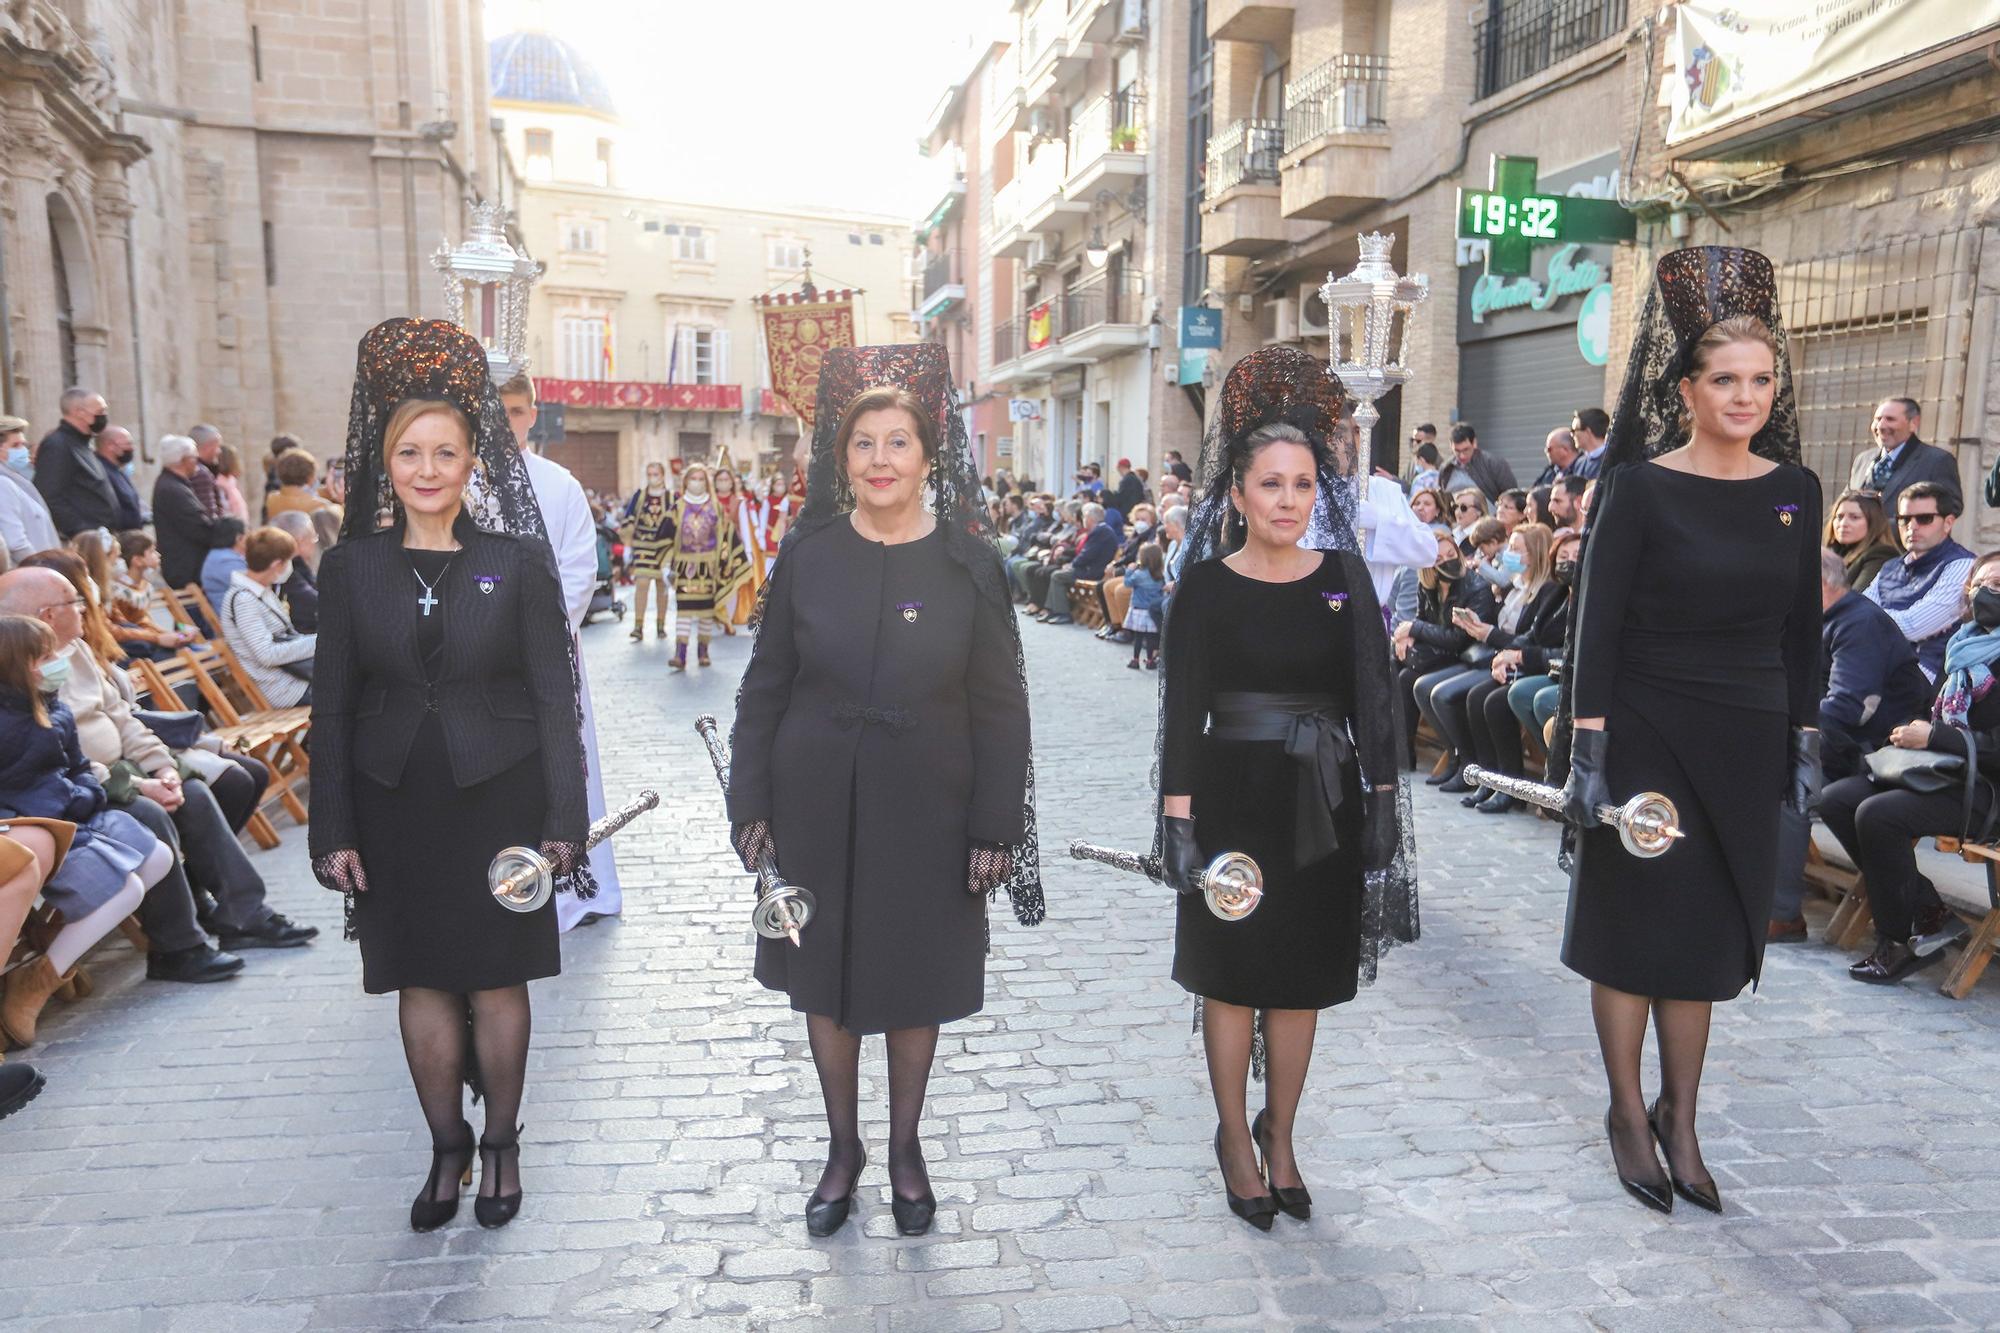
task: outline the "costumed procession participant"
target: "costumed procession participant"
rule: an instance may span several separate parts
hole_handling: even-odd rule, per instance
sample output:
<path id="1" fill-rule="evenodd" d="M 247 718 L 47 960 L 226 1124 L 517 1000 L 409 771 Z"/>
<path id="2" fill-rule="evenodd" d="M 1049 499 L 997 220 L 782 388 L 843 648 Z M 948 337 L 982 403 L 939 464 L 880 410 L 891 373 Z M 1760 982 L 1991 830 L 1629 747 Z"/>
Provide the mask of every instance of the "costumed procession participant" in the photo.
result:
<path id="1" fill-rule="evenodd" d="M 740 536 L 750 567 L 750 574 L 731 599 L 717 602 L 716 613 L 725 635 L 734 636 L 737 628 L 751 623 L 766 574 L 766 562 L 763 551 L 763 507 L 749 488 L 741 483 L 735 471 L 726 465 L 719 465 L 714 471 L 714 483 L 719 508 L 730 516 Z"/>
<path id="2" fill-rule="evenodd" d="M 761 527 L 761 542 L 767 570 L 776 557 L 783 538 L 803 501 L 803 496 L 794 496 L 789 489 L 784 474 L 781 470 L 768 479 L 762 504 Z"/>
<path id="3" fill-rule="evenodd" d="M 1566 689 L 1574 736 L 1557 736 L 1555 773 L 1567 772 L 1564 815 L 1574 831 L 1574 864 L 1562 961 L 1591 982 L 1592 1011 L 1610 1088 L 1606 1128 L 1619 1181 L 1638 1201 L 1669 1213 L 1676 1195 L 1713 1212 L 1723 1207 L 1699 1147 L 1695 1114 L 1713 1007 L 1759 979 L 1779 862 L 1781 805 L 1803 818 L 1818 795 L 1821 483 L 1800 464 L 1798 419 L 1771 263 L 1759 252 L 1729 247 L 1696 247 L 1666 254 L 1657 265 L 1609 437 L 1585 551 Z M 1657 860 L 1634 857 L 1595 812 L 1647 790 L 1673 801 L 1684 837 Z M 1649 1108 L 1642 1091 L 1641 1057 L 1649 1014 L 1659 1040 L 1661 1094 Z"/>
<path id="4" fill-rule="evenodd" d="M 450 322 L 392 318 L 361 339 L 344 471 L 351 494 L 340 542 L 323 557 L 312 723 L 314 742 L 309 848 L 319 883 L 346 894 L 350 936 L 359 939 L 367 993 L 397 992 L 405 1055 L 434 1146 L 430 1172 L 410 1211 L 411 1228 L 430 1231 L 454 1217 L 477 1154 L 481 1169 L 474 1214 L 483 1227 L 506 1225 L 521 1205 L 518 1126 L 531 1027 L 527 981 L 561 972 L 555 904 L 522 914 L 499 905 L 487 887 L 488 864 L 507 845 L 536 846 L 553 867 L 559 892 L 595 892 L 582 852 L 587 820 L 574 641 L 534 490 L 478 342 Z M 463 1079 L 473 1052 L 488 1119 L 477 1142 L 463 1116 Z M 476 467 L 485 473 L 478 495 L 466 493 Z M 372 516 L 386 507 L 393 522 L 377 531 Z"/>
<path id="5" fill-rule="evenodd" d="M 626 546 L 629 571 L 634 585 L 633 627 L 629 636 L 633 642 L 642 642 L 649 593 L 657 598 L 656 638 L 667 638 L 670 595 L 665 579 L 669 548 L 671 494 L 666 483 L 666 469 L 662 463 L 655 461 L 645 464 L 645 484 L 629 498 L 621 514 L 619 533 Z"/>
<path id="6" fill-rule="evenodd" d="M 1391 594 L 1402 571 L 1429 569 L 1437 560 L 1436 538 L 1429 524 L 1418 517 L 1395 477 L 1363 471 L 1357 480 L 1356 532 L 1379 606 L 1383 607 L 1385 627 L 1393 628 Z M 1315 505 L 1322 506 L 1327 502 L 1323 496 Z"/>
<path id="7" fill-rule="evenodd" d="M 1355 532 L 1355 462 L 1341 386 L 1320 361 L 1282 345 L 1255 352 L 1230 369 L 1202 456 L 1200 497 L 1189 525 L 1184 566 L 1166 624 L 1160 751 L 1160 851 L 1168 880 L 1179 892 L 1173 978 L 1196 996 L 1218 1122 L 1214 1145 L 1231 1211 L 1268 1231 L 1278 1211 L 1305 1219 L 1312 1203 L 1291 1142 L 1320 1010 L 1352 999 L 1385 947 L 1417 936 L 1416 887 L 1410 859 L 1398 855 L 1408 828 L 1397 759 L 1397 718 L 1388 638 Z M 1265 891 L 1254 914 L 1230 922 L 1212 916 L 1195 884 L 1204 864 L 1223 851 L 1247 852 L 1263 870 Z M 1262 1047 L 1266 1105 L 1250 1123 L 1245 1104 L 1254 1046 Z"/>
<path id="8" fill-rule="evenodd" d="M 697 638 L 699 666 L 711 666 L 710 643 L 720 623 L 720 608 L 731 605 L 736 594 L 752 575 L 740 528 L 714 495 L 707 466 L 694 462 L 684 472 L 678 500 L 671 506 L 668 530 L 675 605 L 676 648 L 670 666 L 677 671 L 686 669 L 688 639 Z"/>
<path id="9" fill-rule="evenodd" d="M 529 376 L 521 372 L 499 387 L 498 394 L 523 460 L 556 564 L 573 640 L 580 629 L 598 583 L 599 555 L 597 527 L 587 496 L 570 471 L 542 455 L 528 440 L 538 417 L 535 388 Z M 557 899 L 557 917 L 562 933 L 622 911 L 622 897 L 612 842 L 607 838 L 589 851 L 589 864 L 598 892 L 587 901 L 571 894 Z M 588 816 L 593 822 L 607 813 L 596 733 L 593 703 L 580 644 L 573 651 L 576 664 L 588 783 Z"/>
<path id="10" fill-rule="evenodd" d="M 747 868 L 772 849 L 781 874 L 817 895 L 817 914 L 798 944 L 760 939 L 755 976 L 803 1013 L 829 1121 L 829 1156 L 805 1211 L 809 1234 L 829 1236 L 846 1221 L 866 1159 L 858 1124 L 858 1058 L 863 1034 L 885 1033 L 888 1051 L 890 1204 L 900 1234 L 928 1232 L 936 1207 L 917 1134 L 940 1026 L 983 1007 L 987 896 L 1004 886 L 1023 925 L 1043 919 L 1033 808 L 1028 709 L 1020 642 L 942 346 L 912 344 L 829 351 L 819 380 L 809 499 L 776 564 L 735 718 L 728 804 L 734 843 Z"/>

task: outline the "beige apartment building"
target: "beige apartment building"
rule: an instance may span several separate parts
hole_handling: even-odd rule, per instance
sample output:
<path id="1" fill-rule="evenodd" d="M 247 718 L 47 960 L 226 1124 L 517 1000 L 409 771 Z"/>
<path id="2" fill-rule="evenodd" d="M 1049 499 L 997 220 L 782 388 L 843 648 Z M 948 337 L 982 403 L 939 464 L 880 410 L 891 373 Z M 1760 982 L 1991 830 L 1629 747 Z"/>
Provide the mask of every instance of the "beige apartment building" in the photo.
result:
<path id="1" fill-rule="evenodd" d="M 438 0 L 389 6 L 262 0 L 17 0 L 0 6 L 0 411 L 28 418 L 39 433 L 55 424 L 61 390 L 78 382 L 105 392 L 113 419 L 139 435 L 146 464 L 159 435 L 210 420 L 255 459 L 275 432 L 292 432 L 323 458 L 342 452 L 356 342 L 369 326 L 393 314 L 442 314 L 443 290 L 427 261 L 442 237 L 462 235 L 472 201 L 509 196 L 504 154 L 490 133 L 479 0 Z"/>
<path id="2" fill-rule="evenodd" d="M 524 180 L 517 213 L 524 246 L 543 266 L 529 309 L 527 348 L 547 426 L 560 414 L 562 435 L 545 446 L 591 490 L 619 494 L 638 485 L 646 462 L 728 458 L 740 469 L 771 471 L 797 447 L 798 422 L 772 399 L 755 297 L 799 291 L 808 263 L 819 291 L 853 290 L 858 340 L 893 343 L 910 337 L 910 228 L 907 219 L 802 209 L 758 210 L 651 197 L 624 187 L 626 132 L 607 89 L 585 57 L 553 33 L 523 32 L 499 36 L 491 44 L 490 81 L 506 144 Z"/>

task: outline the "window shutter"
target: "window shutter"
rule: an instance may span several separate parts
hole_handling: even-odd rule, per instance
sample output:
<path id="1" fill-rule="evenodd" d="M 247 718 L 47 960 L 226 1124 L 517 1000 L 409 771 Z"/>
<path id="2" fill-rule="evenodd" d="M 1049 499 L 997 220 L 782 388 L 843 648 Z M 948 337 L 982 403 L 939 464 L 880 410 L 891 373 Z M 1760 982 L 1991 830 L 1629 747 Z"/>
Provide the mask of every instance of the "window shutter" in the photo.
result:
<path id="1" fill-rule="evenodd" d="M 677 382 L 686 383 L 697 383 L 696 368 L 696 330 L 683 327 L 679 333 L 678 367 Z"/>
<path id="2" fill-rule="evenodd" d="M 730 383 L 729 359 L 730 337 L 728 330 L 718 330 L 714 333 L 715 345 L 714 359 L 715 363 L 714 380 L 718 385 Z"/>

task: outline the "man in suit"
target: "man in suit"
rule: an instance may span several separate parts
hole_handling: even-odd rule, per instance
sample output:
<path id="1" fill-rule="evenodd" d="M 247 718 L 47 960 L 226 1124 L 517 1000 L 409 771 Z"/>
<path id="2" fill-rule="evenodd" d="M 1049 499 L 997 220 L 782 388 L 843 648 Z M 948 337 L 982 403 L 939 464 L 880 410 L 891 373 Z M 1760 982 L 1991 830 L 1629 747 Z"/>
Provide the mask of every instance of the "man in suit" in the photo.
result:
<path id="1" fill-rule="evenodd" d="M 1849 489 L 1879 492 L 1886 512 L 1896 514 L 1896 498 L 1908 486 L 1920 481 L 1937 482 L 1961 491 L 1957 459 L 1950 452 L 1923 442 L 1918 436 L 1922 416 L 1917 402 L 1907 397 L 1887 398 L 1876 407 L 1870 430 L 1877 447 L 1856 457 L 1850 472 Z"/>
<path id="2" fill-rule="evenodd" d="M 1569 429 L 1558 427 L 1547 434 L 1544 450 L 1548 463 L 1538 476 L 1534 484 L 1536 488 L 1552 486 L 1558 480 L 1569 475 L 1579 456 L 1574 433 Z"/>
<path id="3" fill-rule="evenodd" d="M 1590 481 L 1599 476 L 1610 424 L 1608 414 L 1600 407 L 1586 407 L 1575 410 L 1570 427 L 1578 455 L 1565 474 Z"/>
<path id="4" fill-rule="evenodd" d="M 1075 556 L 1068 566 L 1054 573 L 1050 582 L 1049 606 L 1038 618 L 1043 624 L 1067 624 L 1072 622 L 1071 596 L 1075 582 L 1100 580 L 1118 547 L 1118 536 L 1105 522 L 1105 510 L 1101 504 L 1093 502 L 1084 505 L 1082 512 L 1083 535 L 1077 546 Z"/>
<path id="5" fill-rule="evenodd" d="M 1517 488 L 1518 484 L 1510 466 L 1501 458 L 1481 452 L 1474 427 L 1470 423 L 1462 422 L 1453 427 L 1451 434 L 1452 459 L 1439 472 L 1438 486 L 1447 496 L 1470 485 L 1479 489 L 1491 503 L 1504 491 Z"/>
<path id="6" fill-rule="evenodd" d="M 109 426 L 105 398 L 90 390 L 72 386 L 60 398 L 61 421 L 42 441 L 35 454 L 35 485 L 45 499 L 59 534 L 65 541 L 79 531 L 100 527 L 114 529 L 117 524 L 117 496 L 107 475 L 108 469 L 93 447 L 93 439 Z"/>

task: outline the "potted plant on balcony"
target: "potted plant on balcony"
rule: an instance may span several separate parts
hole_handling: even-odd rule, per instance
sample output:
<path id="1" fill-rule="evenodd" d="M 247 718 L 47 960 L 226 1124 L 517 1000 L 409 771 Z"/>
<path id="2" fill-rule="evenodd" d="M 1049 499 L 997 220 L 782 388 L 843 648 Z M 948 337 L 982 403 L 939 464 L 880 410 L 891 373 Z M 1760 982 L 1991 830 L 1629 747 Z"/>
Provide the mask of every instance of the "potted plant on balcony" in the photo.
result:
<path id="1" fill-rule="evenodd" d="M 1129 153 L 1136 152 L 1138 148 L 1139 134 L 1138 127 L 1131 125 L 1121 125 L 1112 132 L 1112 146 L 1115 151 Z"/>

